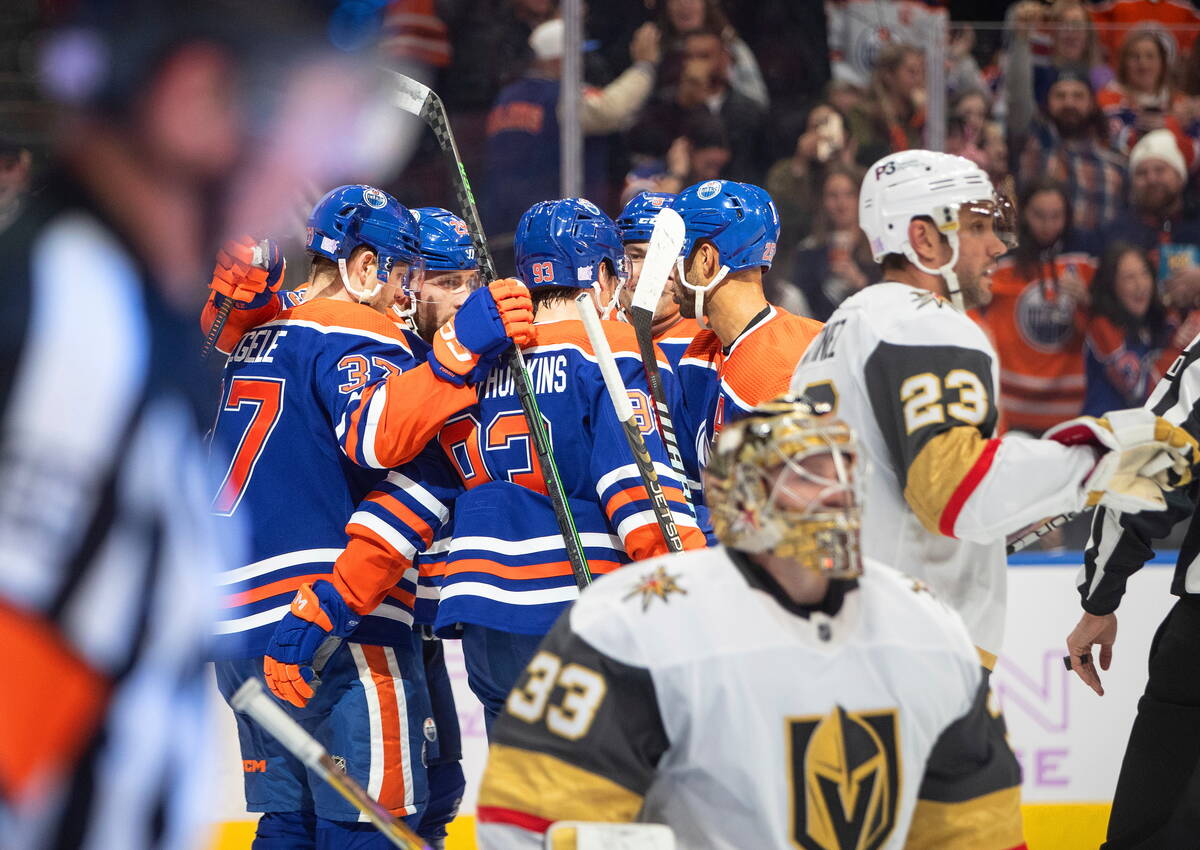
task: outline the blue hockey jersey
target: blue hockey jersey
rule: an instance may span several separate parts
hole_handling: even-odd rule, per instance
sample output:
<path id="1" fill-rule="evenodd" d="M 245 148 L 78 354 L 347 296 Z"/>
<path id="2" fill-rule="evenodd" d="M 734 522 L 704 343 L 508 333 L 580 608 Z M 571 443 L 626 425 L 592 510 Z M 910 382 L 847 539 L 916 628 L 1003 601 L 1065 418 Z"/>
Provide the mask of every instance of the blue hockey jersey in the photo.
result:
<path id="1" fill-rule="evenodd" d="M 474 400 L 473 392 L 436 379 L 424 359 L 425 344 L 367 306 L 319 298 L 295 307 L 241 337 L 225 367 L 221 405 L 213 433 L 213 458 L 221 458 L 220 481 L 212 509 L 220 516 L 246 521 L 251 537 L 251 561 L 220 576 L 226 610 L 217 625 L 216 653 L 221 657 L 248 657 L 262 654 L 300 584 L 329 576 L 347 541 L 346 523 L 356 511 L 426 511 L 416 490 L 394 498 L 397 488 L 385 469 L 414 456 L 436 431 L 439 411 L 464 407 Z M 417 569 L 406 563 L 389 591 L 353 635 L 353 641 L 388 645 L 409 639 L 396 633 L 411 626 L 418 582 Z M 445 520 L 443 508 L 435 522 Z"/>
<path id="2" fill-rule="evenodd" d="M 478 385 L 479 403 L 448 420 L 437 439 L 458 480 L 452 537 L 430 523 L 436 512 L 433 508 L 404 524 L 400 512 L 392 511 L 387 518 L 398 522 L 389 533 L 375 527 L 369 535 L 351 525 L 351 549 L 362 553 L 357 558 L 383 564 L 390 553 L 402 553 L 425 537 L 443 540 L 426 555 L 430 583 L 441 585 L 435 624 L 438 636 L 454 636 L 457 624 L 469 622 L 515 633 L 543 634 L 578 593 L 567 555 L 530 441 L 514 381 L 506 368 L 499 367 Z M 607 573 L 628 562 L 663 553 L 666 547 L 581 322 L 559 321 L 538 325 L 538 343 L 525 351 L 538 402 L 548 427 L 556 463 L 593 574 Z M 684 504 L 680 483 L 671 469 L 655 426 L 633 328 L 618 322 L 604 322 L 604 327 L 637 414 L 641 429 L 686 548 L 703 548 L 706 540 Z M 411 500 L 436 500 L 445 492 L 446 480 L 424 452 L 414 466 L 397 471 L 410 482 L 403 489 Z M 665 381 L 675 381 L 668 363 L 659 358 Z M 373 559 L 365 554 L 373 547 L 379 552 Z"/>

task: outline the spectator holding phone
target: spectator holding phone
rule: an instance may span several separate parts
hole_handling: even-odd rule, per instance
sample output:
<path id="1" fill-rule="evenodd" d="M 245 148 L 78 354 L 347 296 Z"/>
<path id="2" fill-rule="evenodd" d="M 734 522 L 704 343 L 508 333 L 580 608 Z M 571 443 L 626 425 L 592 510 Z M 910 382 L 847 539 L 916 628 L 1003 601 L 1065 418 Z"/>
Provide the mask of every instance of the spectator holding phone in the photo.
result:
<path id="1" fill-rule="evenodd" d="M 1114 149 L 1127 156 L 1141 137 L 1152 131 L 1165 128 L 1182 134 L 1183 129 L 1172 111 L 1180 97 L 1171 84 L 1169 54 L 1161 36 L 1155 32 L 1135 30 L 1128 35 L 1122 45 L 1117 62 L 1116 77 L 1097 92 L 1097 102 L 1109 123 L 1110 141 Z"/>

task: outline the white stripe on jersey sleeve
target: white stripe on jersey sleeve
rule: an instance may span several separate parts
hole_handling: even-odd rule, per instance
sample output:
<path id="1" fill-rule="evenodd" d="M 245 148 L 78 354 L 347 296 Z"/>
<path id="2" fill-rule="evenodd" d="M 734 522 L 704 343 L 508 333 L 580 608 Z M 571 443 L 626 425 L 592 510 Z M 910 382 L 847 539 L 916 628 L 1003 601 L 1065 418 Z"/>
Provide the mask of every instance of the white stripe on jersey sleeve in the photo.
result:
<path id="1" fill-rule="evenodd" d="M 355 512 L 350 518 L 349 523 L 356 523 L 365 527 L 380 537 L 390 546 L 402 556 L 411 561 L 415 556 L 417 551 L 414 545 L 395 528 L 377 516 L 369 512 L 360 510 Z"/>
<path id="2" fill-rule="evenodd" d="M 387 402 L 387 388 L 386 383 L 378 386 L 369 400 L 363 434 L 360 443 L 366 464 L 372 468 L 379 469 L 387 467 L 379 462 L 375 447 L 378 431 L 378 425 Z"/>
<path id="3" fill-rule="evenodd" d="M 248 631 L 261 626 L 276 623 L 290 610 L 290 599 L 288 603 L 268 610 L 244 617 L 231 620 L 218 620 L 214 625 L 214 634 L 231 634 L 244 631 Z"/>
<path id="4" fill-rule="evenodd" d="M 618 533 L 623 541 L 627 539 L 629 533 L 637 528 L 652 525 L 657 527 L 657 516 L 653 510 L 646 510 L 631 515 L 622 520 L 618 526 Z M 673 510 L 671 513 L 677 528 L 697 528 L 696 521 L 689 515 Z"/>
<path id="5" fill-rule="evenodd" d="M 630 478 L 638 484 L 642 483 L 636 464 L 629 464 L 617 468 L 603 475 L 597 483 L 595 488 L 598 495 L 602 498 L 605 491 L 621 478 Z M 662 463 L 654 461 L 654 469 L 661 481 L 665 481 L 670 486 L 678 487 L 678 481 L 674 470 Z"/>
<path id="6" fill-rule="evenodd" d="M 388 473 L 386 480 L 389 484 L 401 489 L 439 519 L 444 522 L 448 515 L 448 508 L 438 499 L 427 490 L 409 477 L 399 472 Z"/>
<path id="7" fill-rule="evenodd" d="M 342 552 L 342 548 L 314 548 L 285 553 L 267 558 L 220 574 L 217 580 L 217 585 L 227 585 L 236 583 L 287 567 L 308 563 L 319 564 L 332 564 Z"/>

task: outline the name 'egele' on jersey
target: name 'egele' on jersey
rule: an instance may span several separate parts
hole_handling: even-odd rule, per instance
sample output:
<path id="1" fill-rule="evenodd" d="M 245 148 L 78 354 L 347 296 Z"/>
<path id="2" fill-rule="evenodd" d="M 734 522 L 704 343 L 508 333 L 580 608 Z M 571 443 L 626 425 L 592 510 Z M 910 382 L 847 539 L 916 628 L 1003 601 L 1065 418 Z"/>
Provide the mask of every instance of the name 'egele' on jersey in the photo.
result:
<path id="1" fill-rule="evenodd" d="M 225 658 L 261 655 L 300 584 L 326 577 L 348 541 L 345 525 L 360 501 L 379 486 L 386 487 L 383 430 L 390 425 L 387 393 L 398 388 L 389 378 L 424 365 L 422 342 L 367 306 L 317 298 L 295 307 L 241 337 L 225 367 L 221 405 L 213 433 L 214 459 L 222 465 L 213 511 L 220 516 L 250 520 L 251 560 L 219 577 L 226 610 L 217 625 L 217 654 Z M 390 595 L 361 623 L 352 640 L 384 644 L 392 642 L 398 625 L 406 631 L 411 622 L 417 571 L 410 568 Z"/>

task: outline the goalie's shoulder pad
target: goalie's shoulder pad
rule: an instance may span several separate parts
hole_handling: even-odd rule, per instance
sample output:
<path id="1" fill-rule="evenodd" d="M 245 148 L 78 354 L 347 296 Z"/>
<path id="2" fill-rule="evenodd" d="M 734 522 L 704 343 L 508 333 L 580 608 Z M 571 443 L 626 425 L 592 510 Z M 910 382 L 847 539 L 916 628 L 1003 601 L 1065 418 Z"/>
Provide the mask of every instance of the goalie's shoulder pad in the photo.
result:
<path id="1" fill-rule="evenodd" d="M 745 592 L 747 587 L 720 547 L 670 554 L 631 564 L 594 581 L 570 610 L 570 629 L 603 653 L 626 664 L 650 668 L 693 657 L 711 643 L 712 620 L 727 615 L 730 593 Z"/>

